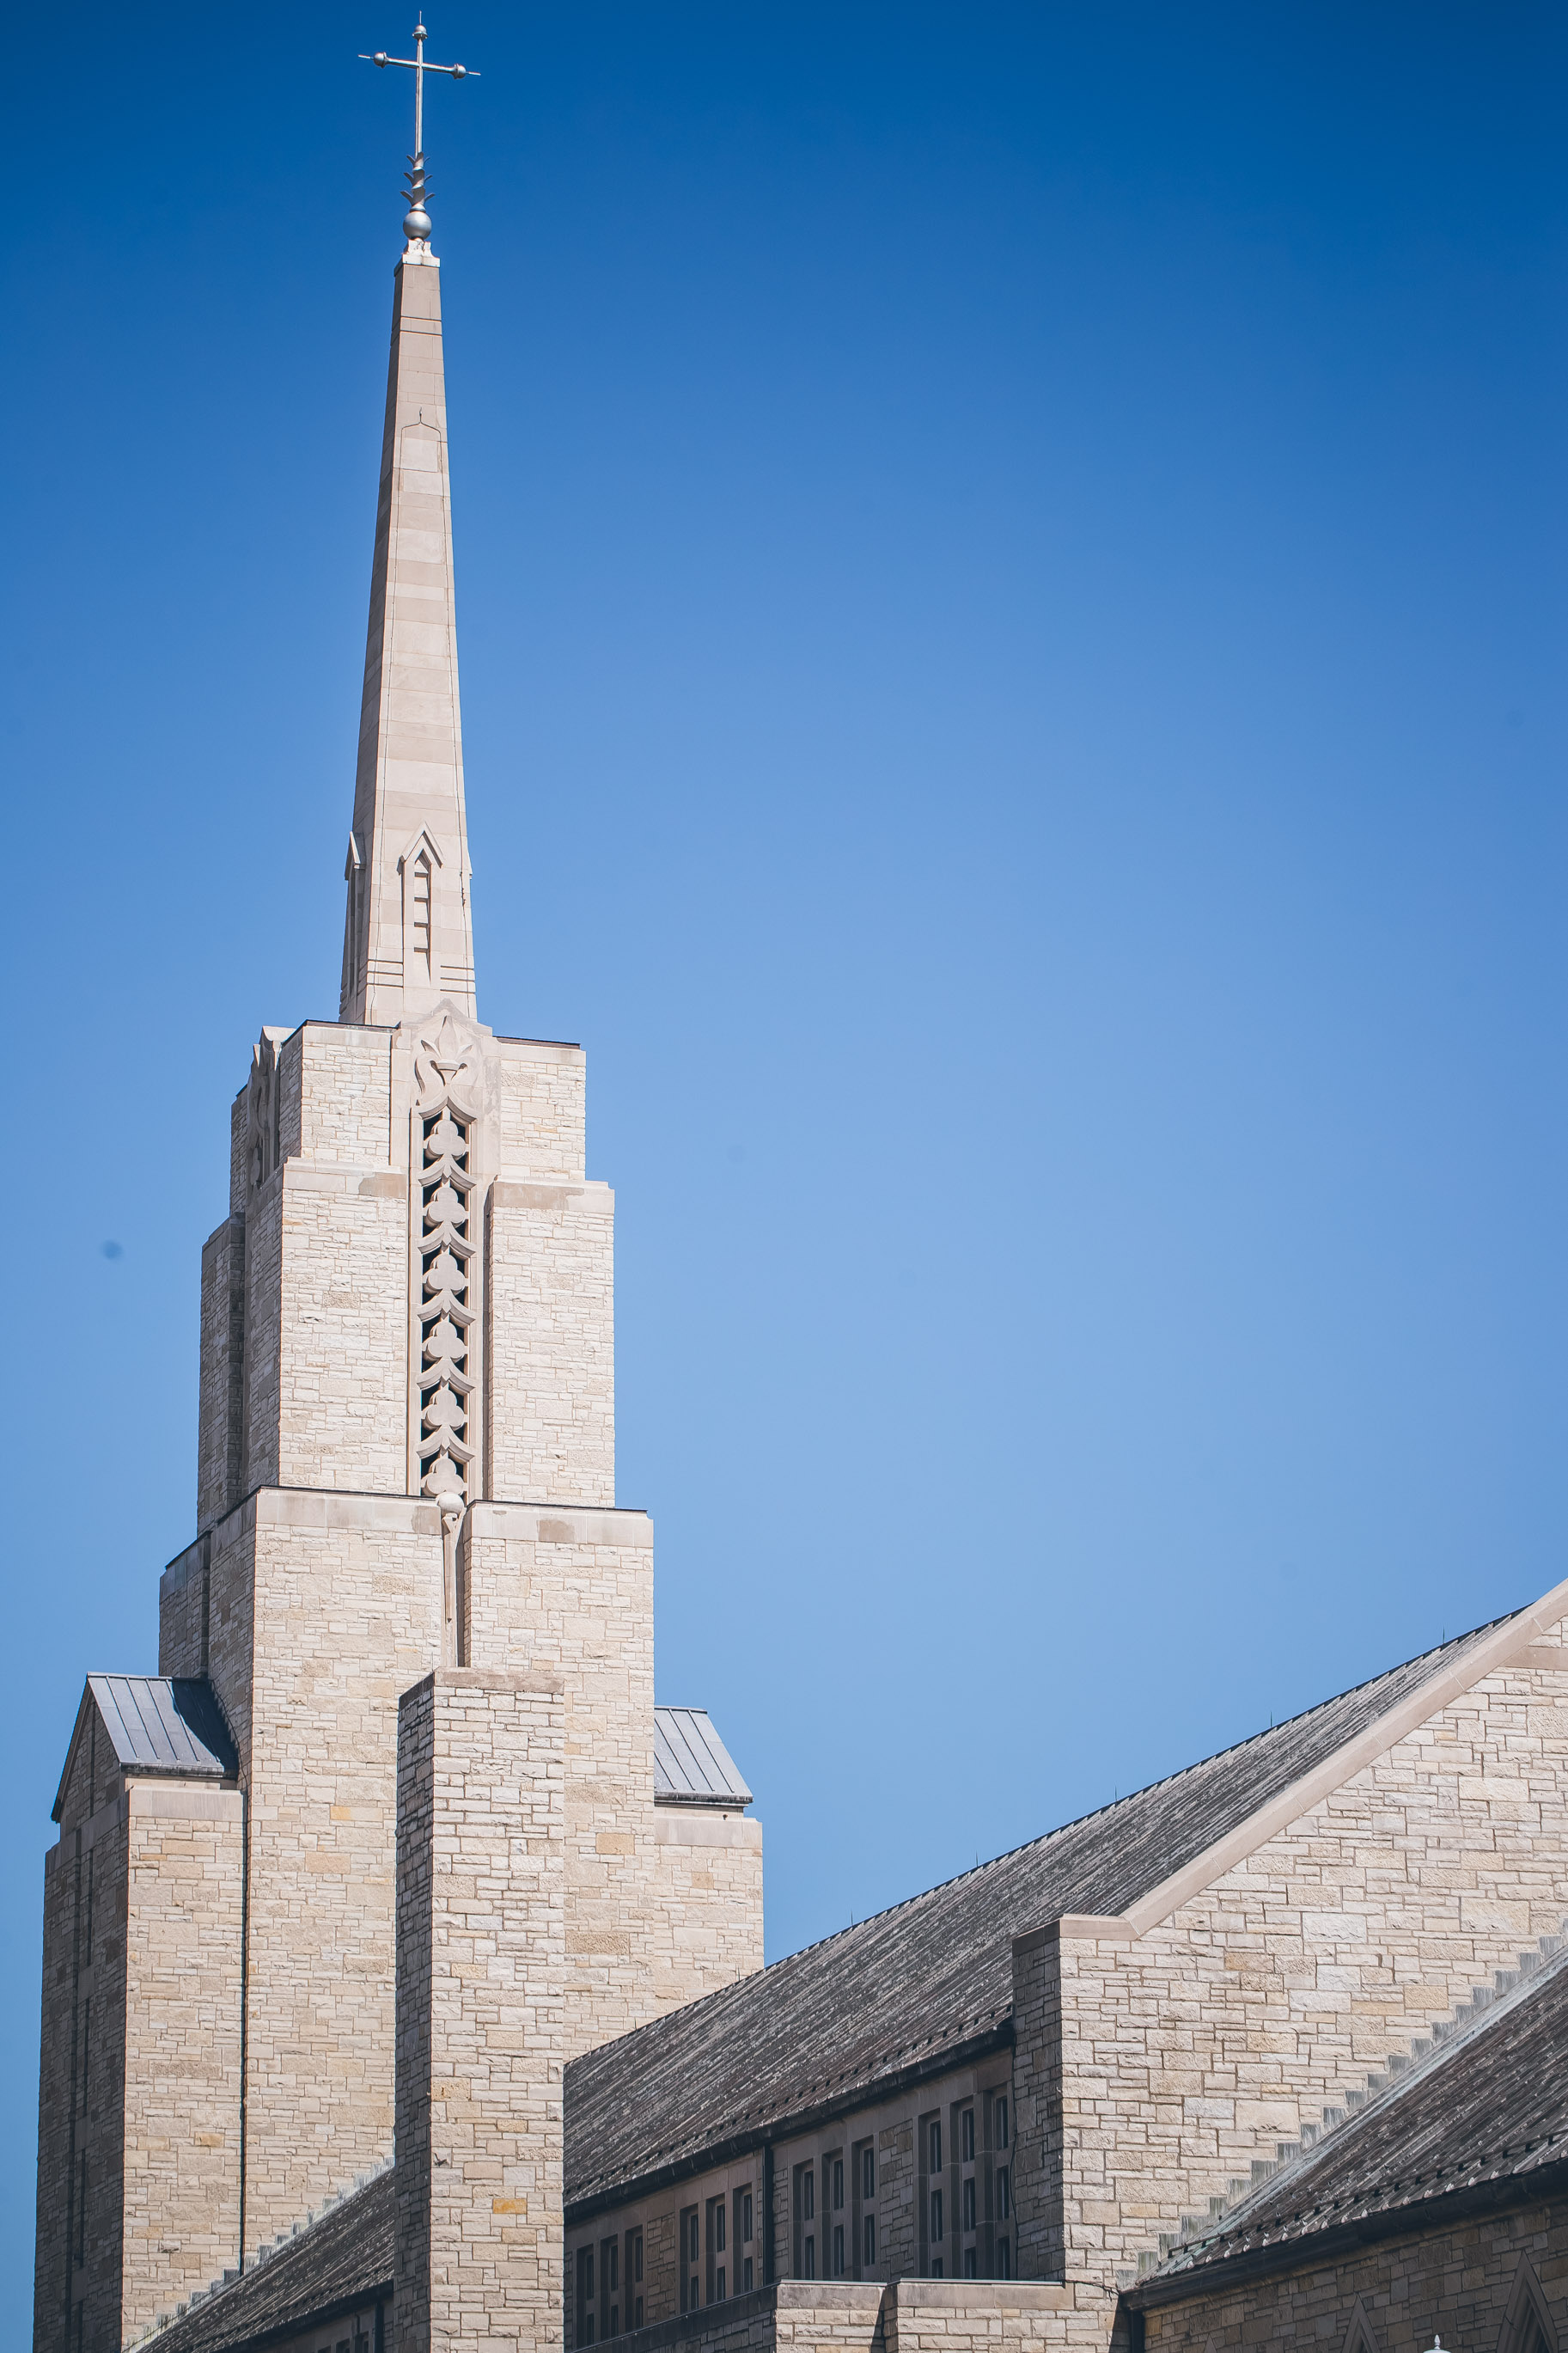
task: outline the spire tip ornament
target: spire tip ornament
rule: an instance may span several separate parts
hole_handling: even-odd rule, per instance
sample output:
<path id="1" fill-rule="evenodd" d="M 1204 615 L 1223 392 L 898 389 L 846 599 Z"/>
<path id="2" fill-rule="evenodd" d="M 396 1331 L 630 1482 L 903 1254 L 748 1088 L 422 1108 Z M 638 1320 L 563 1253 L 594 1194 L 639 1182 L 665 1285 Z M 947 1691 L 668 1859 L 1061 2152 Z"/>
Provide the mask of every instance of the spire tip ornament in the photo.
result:
<path id="1" fill-rule="evenodd" d="M 407 245 L 418 248 L 426 257 L 432 226 L 426 201 L 428 190 L 423 151 L 423 84 L 426 72 L 445 75 L 456 81 L 480 78 L 478 72 L 460 64 L 438 65 L 426 60 L 424 46 L 428 37 L 421 16 L 414 30 L 415 57 L 405 60 L 384 52 L 359 53 L 362 61 L 373 62 L 381 69 L 389 65 L 411 70 L 415 78 L 415 151 L 409 160 L 408 185 L 403 193 L 409 207 L 403 223 Z"/>

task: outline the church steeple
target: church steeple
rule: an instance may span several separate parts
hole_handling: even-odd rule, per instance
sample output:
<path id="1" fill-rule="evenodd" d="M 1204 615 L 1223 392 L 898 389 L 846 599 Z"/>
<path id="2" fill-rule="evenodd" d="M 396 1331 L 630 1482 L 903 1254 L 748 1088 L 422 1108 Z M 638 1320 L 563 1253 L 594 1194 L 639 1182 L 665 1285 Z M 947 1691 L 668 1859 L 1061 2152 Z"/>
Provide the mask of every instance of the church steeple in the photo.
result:
<path id="1" fill-rule="evenodd" d="M 375 63 L 413 66 L 416 96 L 416 151 L 410 162 L 405 252 L 397 265 L 353 826 L 345 870 L 347 889 L 340 1019 L 393 1026 L 449 997 L 471 1014 L 476 1010 L 462 755 L 438 260 L 432 255 L 422 141 L 423 75 L 437 71 L 464 79 L 464 69 L 426 65 L 422 24 L 416 29 L 416 59 L 374 58 Z"/>

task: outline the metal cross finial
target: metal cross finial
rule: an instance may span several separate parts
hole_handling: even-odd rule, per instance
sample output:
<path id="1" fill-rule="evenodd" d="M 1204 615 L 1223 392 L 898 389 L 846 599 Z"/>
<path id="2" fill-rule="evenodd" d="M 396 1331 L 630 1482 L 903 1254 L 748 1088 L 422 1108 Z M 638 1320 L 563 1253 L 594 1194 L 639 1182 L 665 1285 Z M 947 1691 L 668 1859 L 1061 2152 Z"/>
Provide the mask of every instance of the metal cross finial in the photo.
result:
<path id="1" fill-rule="evenodd" d="M 404 221 L 405 233 L 411 242 L 427 242 L 432 227 L 425 202 L 428 193 L 423 153 L 423 81 L 426 71 L 447 75 L 457 81 L 479 76 L 459 63 L 444 66 L 426 62 L 423 49 L 427 35 L 421 17 L 413 32 L 416 56 L 411 59 L 396 58 L 384 52 L 359 53 L 363 60 L 374 62 L 382 69 L 390 65 L 412 70 L 415 78 L 415 151 L 409 161 L 407 196 L 411 206 Z"/>

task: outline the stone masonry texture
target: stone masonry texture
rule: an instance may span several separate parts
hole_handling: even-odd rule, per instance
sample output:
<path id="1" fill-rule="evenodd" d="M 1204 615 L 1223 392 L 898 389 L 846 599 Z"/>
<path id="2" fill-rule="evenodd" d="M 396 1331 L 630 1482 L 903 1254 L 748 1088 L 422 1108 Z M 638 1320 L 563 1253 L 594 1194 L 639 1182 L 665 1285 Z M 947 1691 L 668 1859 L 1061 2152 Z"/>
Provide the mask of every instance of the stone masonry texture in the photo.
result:
<path id="1" fill-rule="evenodd" d="M 395 2338 L 399 2353 L 430 2353 L 430 2348 L 546 2347 L 556 2335 L 562 2294 L 562 2089 L 565 1927 L 563 1720 L 561 1690 L 542 1678 L 441 1669 L 403 1695 L 398 1746 L 396 2091 L 398 2144 Z"/>
<path id="2" fill-rule="evenodd" d="M 1568 2341 L 1568 2203 L 1560 2199 L 1509 2213 L 1449 2221 L 1242 2283 L 1148 2312 L 1144 2344 L 1153 2353 L 1230 2353 L 1264 2345 L 1322 2346 L 1327 2353 L 1426 2353 L 1436 2337 L 1458 2353 L 1532 2353 L 1537 2313 L 1545 2317 L 1549 2353 Z"/>

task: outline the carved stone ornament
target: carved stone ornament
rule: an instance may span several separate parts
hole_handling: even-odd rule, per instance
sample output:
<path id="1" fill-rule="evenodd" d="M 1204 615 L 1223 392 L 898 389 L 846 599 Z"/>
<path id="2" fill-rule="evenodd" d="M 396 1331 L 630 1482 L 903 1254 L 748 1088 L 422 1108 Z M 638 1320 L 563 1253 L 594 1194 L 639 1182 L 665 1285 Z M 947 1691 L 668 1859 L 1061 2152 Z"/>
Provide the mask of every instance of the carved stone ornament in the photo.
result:
<path id="1" fill-rule="evenodd" d="M 264 1028 L 253 1050 L 252 1066 L 247 1092 L 247 1165 L 248 1187 L 252 1193 L 261 1190 L 275 1171 L 279 1160 L 279 1058 L 280 1046 L 289 1033 L 279 1029 Z"/>
<path id="2" fill-rule="evenodd" d="M 446 1541 L 448 1612 L 454 1604 L 454 1547 L 462 1513 L 477 1493 L 479 1200 L 474 1147 L 483 1075 L 479 1035 L 444 1007 L 416 1029 L 414 1047 L 416 1093 L 410 1198 L 414 1227 L 414 1341 L 418 1388 L 417 1491 L 438 1501 Z"/>
<path id="3" fill-rule="evenodd" d="M 420 1109 L 437 1110 L 445 1103 L 474 1113 L 480 1106 L 483 1080 L 481 1049 L 478 1034 L 444 1006 L 416 1030 L 414 1044 L 415 1083 Z"/>

